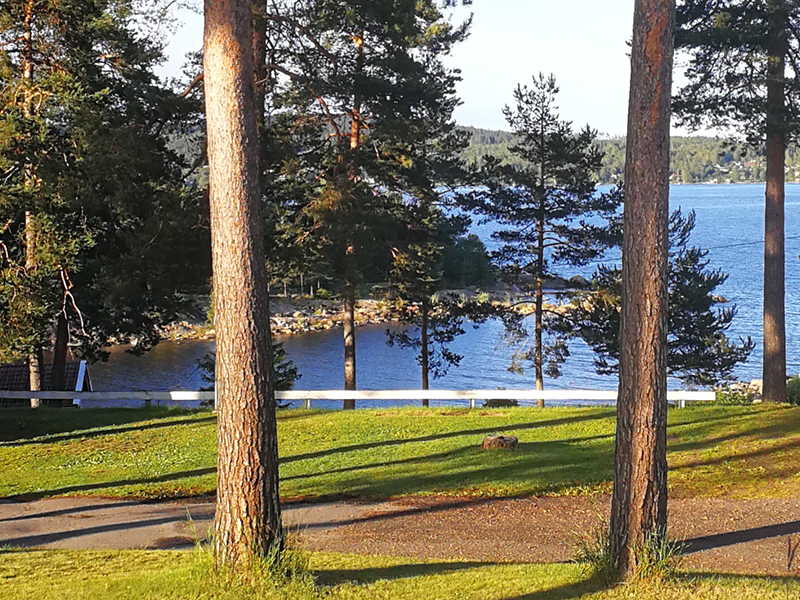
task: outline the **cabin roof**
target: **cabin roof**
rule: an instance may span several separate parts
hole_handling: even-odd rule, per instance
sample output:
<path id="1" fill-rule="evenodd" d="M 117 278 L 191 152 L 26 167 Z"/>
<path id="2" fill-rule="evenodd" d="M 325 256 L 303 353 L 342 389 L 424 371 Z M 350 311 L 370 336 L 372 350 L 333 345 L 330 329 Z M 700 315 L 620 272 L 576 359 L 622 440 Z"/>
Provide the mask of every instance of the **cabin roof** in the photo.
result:
<path id="1" fill-rule="evenodd" d="M 0 365 L 0 390 L 13 391 L 29 391 L 30 387 L 29 380 L 29 371 L 27 365 Z M 79 391 L 91 391 L 91 383 L 88 373 L 88 367 L 85 361 L 66 363 L 65 374 L 65 389 Z M 50 386 L 51 365 L 45 365 L 42 377 L 42 388 L 48 390 Z"/>

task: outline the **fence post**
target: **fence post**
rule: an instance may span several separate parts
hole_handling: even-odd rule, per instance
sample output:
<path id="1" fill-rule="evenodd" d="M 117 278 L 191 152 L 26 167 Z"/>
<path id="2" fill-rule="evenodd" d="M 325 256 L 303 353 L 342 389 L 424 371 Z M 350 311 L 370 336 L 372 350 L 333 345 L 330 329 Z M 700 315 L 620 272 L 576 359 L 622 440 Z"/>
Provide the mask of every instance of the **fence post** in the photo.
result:
<path id="1" fill-rule="evenodd" d="M 470 410 L 475 409 L 475 400 L 474 398 L 470 398 L 469 401 L 469 408 Z"/>
<path id="2" fill-rule="evenodd" d="M 308 410 L 312 409 L 311 408 L 311 399 L 309 398 L 307 398 L 303 400 L 303 409 Z"/>

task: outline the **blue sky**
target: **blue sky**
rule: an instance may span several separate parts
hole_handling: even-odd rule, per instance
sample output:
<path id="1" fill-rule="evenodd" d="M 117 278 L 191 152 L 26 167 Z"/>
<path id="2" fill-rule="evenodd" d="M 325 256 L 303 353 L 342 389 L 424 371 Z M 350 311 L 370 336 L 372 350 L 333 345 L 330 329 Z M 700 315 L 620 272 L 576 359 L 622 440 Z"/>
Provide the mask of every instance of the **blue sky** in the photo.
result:
<path id="1" fill-rule="evenodd" d="M 454 50 L 449 65 L 461 69 L 463 80 L 457 89 L 464 104 L 455 112 L 459 124 L 495 129 L 507 129 L 501 111 L 503 106 L 512 102 L 512 91 L 517 84 L 530 82 L 532 75 L 541 72 L 555 75 L 561 90 L 558 100 L 562 119 L 572 120 L 578 128 L 587 123 L 604 134 L 620 135 L 625 133 L 629 76 L 628 41 L 632 32 L 633 0 L 474 0 L 472 6 L 458 11 L 454 18 L 459 21 L 471 12 L 474 17 L 471 37 Z M 164 73 L 177 74 L 185 52 L 199 48 L 202 40 L 202 16 L 184 12 L 181 16 L 184 25 L 173 37 L 168 49 L 171 62 L 164 68 Z"/>

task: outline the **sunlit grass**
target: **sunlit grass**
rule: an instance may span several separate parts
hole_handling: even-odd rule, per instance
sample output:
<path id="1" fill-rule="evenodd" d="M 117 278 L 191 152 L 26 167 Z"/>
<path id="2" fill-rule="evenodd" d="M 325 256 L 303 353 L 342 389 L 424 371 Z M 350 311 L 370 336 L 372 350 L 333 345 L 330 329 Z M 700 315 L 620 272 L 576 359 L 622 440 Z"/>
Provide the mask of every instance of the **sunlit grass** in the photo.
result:
<path id="1" fill-rule="evenodd" d="M 414 495 L 506 496 L 540 494 L 583 494 L 610 491 L 613 460 L 614 409 L 596 408 L 430 409 L 415 408 L 326 412 L 291 410 L 278 413 L 283 499 L 332 497 L 381 498 Z M 161 409 L 119 410 L 50 410 L 6 410 L 0 426 L 0 496 L 38 497 L 57 495 L 97 495 L 117 497 L 178 497 L 213 493 L 215 485 L 216 421 L 211 411 L 185 412 Z M 800 409 L 786 406 L 705 406 L 669 411 L 670 488 L 673 496 L 788 497 L 800 495 Z M 479 447 L 484 436 L 495 432 L 518 436 L 521 445 L 514 451 L 482 451 Z"/>
<path id="2" fill-rule="evenodd" d="M 0 588 L 7 598 L 46 600 L 79 599 L 130 600 L 156 599 L 283 600 L 406 600 L 447 600 L 455 598 L 467 600 L 536 600 L 578 598 L 605 600 L 634 598 L 660 600 L 751 599 L 782 600 L 799 596 L 800 586 L 794 579 L 787 579 L 681 574 L 667 581 L 641 583 L 607 589 L 584 574 L 579 566 L 568 564 L 547 565 L 475 563 L 452 561 L 416 561 L 407 559 L 304 552 L 310 577 L 296 576 L 280 583 L 259 578 L 234 580 L 214 573 L 208 550 L 187 551 L 14 551 L 0 554 Z"/>

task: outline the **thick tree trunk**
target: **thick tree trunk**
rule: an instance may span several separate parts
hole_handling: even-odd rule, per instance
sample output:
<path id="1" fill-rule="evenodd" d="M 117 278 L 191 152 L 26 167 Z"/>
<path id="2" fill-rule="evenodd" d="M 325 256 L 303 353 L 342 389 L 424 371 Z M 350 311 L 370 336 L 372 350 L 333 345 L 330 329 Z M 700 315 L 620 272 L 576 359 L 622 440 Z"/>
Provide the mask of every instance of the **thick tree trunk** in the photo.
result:
<path id="1" fill-rule="evenodd" d="M 62 311 L 58 316 L 54 348 L 53 359 L 50 377 L 50 390 L 65 390 L 65 373 L 69 334 L 66 314 Z"/>
<path id="2" fill-rule="evenodd" d="M 784 230 L 785 164 L 785 104 L 784 77 L 786 46 L 786 15 L 784 0 L 772 0 L 767 4 L 770 15 L 769 43 L 768 51 L 766 165 L 764 277 L 763 328 L 763 401 L 768 402 L 783 402 L 787 401 L 786 390 L 785 278 L 785 234 Z"/>
<path id="3" fill-rule="evenodd" d="M 637 553 L 666 534 L 667 503 L 666 419 L 667 415 L 666 380 L 668 220 L 669 202 L 670 98 L 675 19 L 675 0 L 635 0 L 625 182 L 622 311 L 619 396 L 617 406 L 616 450 L 610 533 L 612 554 L 618 565 L 620 578 L 626 579 L 635 575 Z"/>
<path id="4" fill-rule="evenodd" d="M 421 386 L 423 390 L 429 390 L 429 339 L 428 335 L 429 319 L 430 304 L 427 300 L 423 300 L 420 305 L 421 316 L 420 337 L 420 341 L 421 345 L 420 350 L 421 376 L 422 377 Z M 422 399 L 422 407 L 429 407 L 429 399 Z"/>
<path id="5" fill-rule="evenodd" d="M 278 462 L 275 405 L 271 380 L 271 356 L 266 268 L 260 207 L 259 158 L 254 82 L 252 1 L 248 0 L 205 0 L 204 79 L 207 121 L 215 317 L 217 338 L 218 468 L 214 547 L 217 564 L 245 569 L 255 557 L 267 556 L 273 548 L 281 549 L 282 539 L 278 485 Z"/>

